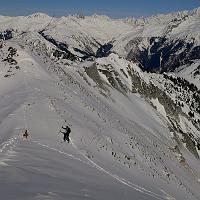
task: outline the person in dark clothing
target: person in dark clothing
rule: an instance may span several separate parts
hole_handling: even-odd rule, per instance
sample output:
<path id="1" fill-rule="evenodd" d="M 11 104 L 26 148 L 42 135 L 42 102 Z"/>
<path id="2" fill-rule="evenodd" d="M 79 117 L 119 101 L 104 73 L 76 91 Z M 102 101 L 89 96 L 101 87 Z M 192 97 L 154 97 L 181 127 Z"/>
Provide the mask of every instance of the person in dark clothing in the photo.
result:
<path id="1" fill-rule="evenodd" d="M 68 126 L 62 126 L 63 131 L 59 131 L 64 135 L 63 139 L 65 143 L 67 139 L 68 143 L 69 143 L 70 139 L 69 141 L 69 135 L 71 131 L 70 127 Z"/>
<path id="2" fill-rule="evenodd" d="M 28 135 L 29 135 L 27 130 L 25 130 L 25 134 L 24 132 L 23 137 L 27 139 Z"/>

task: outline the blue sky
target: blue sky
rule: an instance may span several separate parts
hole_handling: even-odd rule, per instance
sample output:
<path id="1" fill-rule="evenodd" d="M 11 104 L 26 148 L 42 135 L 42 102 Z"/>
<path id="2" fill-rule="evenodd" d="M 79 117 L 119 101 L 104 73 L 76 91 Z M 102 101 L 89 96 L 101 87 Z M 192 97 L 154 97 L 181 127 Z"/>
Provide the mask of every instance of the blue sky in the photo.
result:
<path id="1" fill-rule="evenodd" d="M 146 16 L 159 13 L 164 13 L 176 11 L 181 10 L 192 9 L 196 7 L 200 6 L 200 0 L 0 0 L 0 15 L 9 15 L 13 16 L 20 15 L 26 15 L 31 14 L 35 12 L 44 12 L 50 15 L 60 16 L 65 15 L 77 13 L 83 13 L 86 15 L 90 15 L 94 13 L 101 14 L 105 14 L 111 17 L 116 18 L 131 16 L 139 17 L 137 16 Z"/>

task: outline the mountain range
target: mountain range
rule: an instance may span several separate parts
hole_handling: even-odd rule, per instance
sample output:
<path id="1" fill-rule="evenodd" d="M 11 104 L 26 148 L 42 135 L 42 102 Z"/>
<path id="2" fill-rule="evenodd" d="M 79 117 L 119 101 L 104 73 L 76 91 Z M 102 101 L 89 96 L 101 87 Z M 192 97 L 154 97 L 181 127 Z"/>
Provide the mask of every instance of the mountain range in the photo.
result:
<path id="1" fill-rule="evenodd" d="M 166 14 L 161 14 L 145 18 L 112 19 L 106 16 L 95 15 L 85 16 L 81 14 L 65 16 L 59 18 L 49 16 L 43 13 L 37 13 L 27 16 L 10 17 L 0 15 L 0 158 L 0 197 L 4 200 L 35 200 L 52 199 L 59 200 L 74 199 L 78 200 L 89 199 L 93 200 L 118 199 L 152 200 L 157 199 L 176 200 L 200 200 L 199 188 L 200 184 L 200 63 L 200 8 L 192 10 Z M 62 142 L 62 126 L 71 126 L 70 143 Z M 29 134 L 28 139 L 21 137 L 26 129 Z"/>

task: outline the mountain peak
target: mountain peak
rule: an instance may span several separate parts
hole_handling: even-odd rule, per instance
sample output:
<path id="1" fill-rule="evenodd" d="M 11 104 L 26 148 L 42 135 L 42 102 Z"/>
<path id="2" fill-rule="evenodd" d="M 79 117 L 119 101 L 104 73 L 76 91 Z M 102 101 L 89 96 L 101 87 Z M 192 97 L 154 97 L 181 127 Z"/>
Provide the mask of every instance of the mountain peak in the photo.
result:
<path id="1" fill-rule="evenodd" d="M 39 13 L 34 13 L 30 15 L 27 16 L 27 18 L 49 18 L 50 16 L 45 13 L 37 12 Z"/>
<path id="2" fill-rule="evenodd" d="M 193 11 L 199 18 L 200 16 L 200 7 L 199 7 L 195 9 Z"/>

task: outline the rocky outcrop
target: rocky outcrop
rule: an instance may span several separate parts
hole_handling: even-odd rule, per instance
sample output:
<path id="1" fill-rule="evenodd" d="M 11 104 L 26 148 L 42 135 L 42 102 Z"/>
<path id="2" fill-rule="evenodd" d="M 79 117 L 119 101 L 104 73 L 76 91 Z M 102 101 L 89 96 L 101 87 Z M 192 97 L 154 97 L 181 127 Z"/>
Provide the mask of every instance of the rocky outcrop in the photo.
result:
<path id="1" fill-rule="evenodd" d="M 131 60 L 135 61 L 139 63 L 141 68 L 146 71 L 157 72 L 172 72 L 177 68 L 183 65 L 192 65 L 193 61 L 200 58 L 200 46 L 195 46 L 193 38 L 190 42 L 184 40 L 178 39 L 174 40 L 164 37 L 152 37 L 150 38 L 136 38 L 132 40 L 126 45 L 125 49 L 129 50 L 127 57 L 130 61 Z"/>
<path id="2" fill-rule="evenodd" d="M 107 57 L 110 53 L 111 48 L 112 50 L 113 45 L 110 43 L 108 43 L 103 45 L 97 50 L 96 55 L 96 57 L 102 58 L 103 57 Z"/>
<path id="3" fill-rule="evenodd" d="M 0 32 L 0 39 L 7 40 L 12 38 L 13 36 L 12 35 L 12 31 L 11 30 L 7 30 L 3 32 Z"/>
<path id="4" fill-rule="evenodd" d="M 54 51 L 53 52 L 53 56 L 57 58 L 70 59 L 68 60 L 75 61 L 77 59 L 75 55 L 71 53 L 68 49 L 68 46 L 65 44 L 61 42 L 59 42 L 48 36 L 44 34 L 43 34 L 42 30 L 41 32 L 39 32 L 46 40 L 56 46 L 58 48 Z"/>

